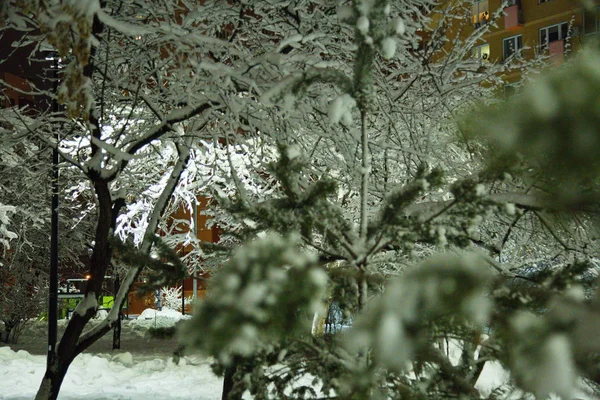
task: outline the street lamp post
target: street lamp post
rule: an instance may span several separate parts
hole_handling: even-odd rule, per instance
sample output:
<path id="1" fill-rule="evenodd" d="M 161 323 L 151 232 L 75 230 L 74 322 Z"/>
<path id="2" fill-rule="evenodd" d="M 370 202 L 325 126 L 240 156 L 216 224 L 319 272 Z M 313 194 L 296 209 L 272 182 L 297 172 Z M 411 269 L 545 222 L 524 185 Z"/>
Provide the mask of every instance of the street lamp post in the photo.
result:
<path id="1" fill-rule="evenodd" d="M 58 182 L 59 176 L 59 155 L 58 151 L 59 135 L 58 129 L 56 131 L 56 146 L 53 150 L 52 159 L 52 182 L 51 186 L 52 190 L 51 209 L 51 233 L 49 287 L 48 330 L 48 342 L 47 365 L 50 366 L 55 356 L 55 348 L 57 340 L 58 299 L 58 228 L 59 186 Z M 58 57 L 55 53 L 53 63 L 54 85 L 54 95 L 57 95 L 58 90 Z M 59 108 L 55 97 L 52 101 L 52 109 L 55 113 Z"/>
<path id="2" fill-rule="evenodd" d="M 117 320 L 113 332 L 113 339 L 112 350 L 121 349 L 121 312 L 119 309 Z M 114 298 L 115 300 L 120 289 L 120 278 L 117 272 L 115 271 L 114 294 Z M 115 307 L 114 301 L 112 306 Z"/>

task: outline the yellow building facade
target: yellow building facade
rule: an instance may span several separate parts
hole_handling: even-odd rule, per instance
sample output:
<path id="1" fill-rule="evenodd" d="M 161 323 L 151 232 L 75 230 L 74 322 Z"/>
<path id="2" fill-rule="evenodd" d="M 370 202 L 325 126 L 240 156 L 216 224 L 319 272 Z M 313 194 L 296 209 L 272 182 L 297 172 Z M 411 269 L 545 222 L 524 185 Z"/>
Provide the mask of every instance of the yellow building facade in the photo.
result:
<path id="1" fill-rule="evenodd" d="M 490 16 L 504 6 L 503 13 L 496 21 L 497 27 L 491 27 L 488 33 L 483 36 L 483 42 L 473 50 L 473 57 L 492 62 L 501 63 L 508 61 L 515 52 L 519 52 L 526 58 L 531 58 L 538 54 L 550 56 L 548 60 L 550 65 L 560 65 L 569 54 L 580 49 L 584 42 L 598 34 L 600 26 L 600 5 L 584 8 L 580 0 L 511 0 L 508 5 L 500 0 L 473 0 L 471 7 L 471 22 L 475 30 L 483 24 L 490 23 Z M 517 82 L 520 78 L 520 71 L 513 71 L 504 77 L 506 82 Z"/>

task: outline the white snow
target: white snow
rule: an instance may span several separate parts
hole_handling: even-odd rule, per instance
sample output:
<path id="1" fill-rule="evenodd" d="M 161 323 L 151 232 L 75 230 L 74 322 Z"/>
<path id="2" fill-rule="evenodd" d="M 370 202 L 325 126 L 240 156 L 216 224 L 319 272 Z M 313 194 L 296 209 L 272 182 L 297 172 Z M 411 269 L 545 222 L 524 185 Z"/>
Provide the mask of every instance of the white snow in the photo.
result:
<path id="1" fill-rule="evenodd" d="M 82 316 L 85 315 L 88 310 L 92 309 L 96 309 L 98 306 L 97 300 L 95 292 L 88 292 L 85 296 L 79 303 L 73 312 Z"/>
<path id="2" fill-rule="evenodd" d="M 89 400 L 122 399 L 134 400 L 151 399 L 182 399 L 213 400 L 221 397 L 222 379 L 212 373 L 209 360 L 195 355 L 182 357 L 177 366 L 171 358 L 162 358 L 147 354 L 140 355 L 127 352 L 120 352 L 115 354 L 82 354 L 75 359 L 67 374 L 58 400 L 84 399 Z M 4 400 L 31 399 L 35 394 L 44 374 L 46 360 L 45 356 L 31 354 L 23 350 L 15 351 L 6 346 L 0 348 L 0 398 Z M 497 360 L 486 363 L 475 386 L 483 397 L 487 397 L 494 389 L 505 386 L 509 381 L 510 375 Z M 381 328 L 384 341 L 388 340 L 399 326 L 399 320 L 387 319 Z M 451 352 L 450 358 L 456 362 L 460 356 L 460 346 L 450 341 L 447 351 Z M 580 383 L 573 396 L 579 399 L 593 399 Z M 310 375 L 298 376 L 297 384 L 306 384 L 314 379 Z M 515 390 L 505 399 L 522 399 L 523 391 Z M 179 314 L 171 310 L 165 312 L 160 311 L 155 314 L 175 316 Z M 256 333 L 246 327 L 241 327 L 247 335 L 252 336 Z M 317 383 L 314 388 L 319 391 L 321 384 Z M 176 318 L 166 318 L 174 322 Z M 244 399 L 252 398 L 245 394 Z M 145 315 L 152 315 L 148 310 Z"/>
<path id="3" fill-rule="evenodd" d="M 485 186 L 482 184 L 477 184 L 475 187 L 475 194 L 478 196 L 483 196 L 485 193 Z"/>
<path id="4" fill-rule="evenodd" d="M 3 204 L 0 201 L 0 245 L 4 246 L 7 249 L 9 249 L 9 241 L 13 239 L 17 238 L 17 234 L 7 229 L 7 227 L 10 223 L 10 219 L 9 216 L 16 211 L 16 207 Z"/>
<path id="5" fill-rule="evenodd" d="M 364 16 L 359 17 L 356 24 L 357 29 L 365 36 L 368 32 L 370 23 L 367 17 L 363 15 Z"/>
<path id="6" fill-rule="evenodd" d="M 500 362 L 495 360 L 486 362 L 482 371 L 474 387 L 479 391 L 482 398 L 486 398 L 495 390 L 508 384 L 510 380 L 510 373 L 502 366 Z M 573 389 L 573 392 L 568 399 L 586 400 L 592 400 L 597 399 L 589 390 L 584 382 L 580 380 Z M 514 389 L 502 398 L 506 400 L 514 400 L 526 398 L 532 398 L 531 396 L 527 397 L 523 391 L 519 389 Z M 539 397 L 550 400 L 560 400 L 560 398 L 553 393 L 546 397 Z M 546 376 L 540 375 L 539 379 L 548 382 L 554 376 Z M 564 381 L 564 376 L 558 379 Z"/>
<path id="7" fill-rule="evenodd" d="M 516 213 L 516 208 L 514 203 L 506 203 L 505 206 L 505 212 L 509 215 L 515 215 Z"/>
<path id="8" fill-rule="evenodd" d="M 287 147 L 286 152 L 289 159 L 292 160 L 301 156 L 301 152 L 300 148 L 296 145 L 292 145 L 292 146 Z"/>
<path id="9" fill-rule="evenodd" d="M 508 371 L 504 369 L 498 361 L 489 361 L 486 362 L 480 375 L 475 385 L 475 387 L 483 397 L 487 398 L 493 390 L 504 385 L 509 381 L 510 375 Z"/>
<path id="10" fill-rule="evenodd" d="M 138 360 L 129 353 L 119 353 L 114 356 L 82 354 L 75 359 L 67 374 L 59 396 L 59 400 L 83 399 L 90 400 L 113 399 L 187 399 L 210 400 L 220 398 L 222 387 L 222 379 L 213 374 L 207 361 L 197 357 L 183 357 L 178 365 L 174 364 L 171 358 L 166 360 L 158 358 Z M 15 352 L 8 347 L 0 347 L 0 397 L 4 400 L 29 399 L 33 398 L 38 388 L 45 370 L 46 356 L 32 355 L 22 350 Z"/>
<path id="11" fill-rule="evenodd" d="M 335 99 L 332 103 L 329 110 L 329 120 L 332 125 L 336 124 L 340 122 L 340 120 L 346 125 L 352 125 L 352 116 L 351 112 L 353 107 L 355 107 L 356 103 L 355 99 L 351 96 L 347 94 L 343 94 Z"/>
<path id="12" fill-rule="evenodd" d="M 154 326 L 155 327 L 165 327 L 172 326 L 181 319 L 187 319 L 192 317 L 188 315 L 184 315 L 180 312 L 163 306 L 162 310 L 146 309 L 140 314 L 136 320 L 131 321 L 131 325 L 138 325 L 146 327 Z"/>
<path id="13" fill-rule="evenodd" d="M 381 48 L 382 56 L 387 59 L 390 59 L 394 57 L 396 50 L 396 40 L 391 37 L 387 37 L 381 41 Z"/>
<path id="14" fill-rule="evenodd" d="M 350 6 L 342 6 L 338 8 L 338 10 L 337 14 L 340 21 L 348 20 L 352 18 L 354 15 L 354 11 L 352 7 Z"/>
<path id="15" fill-rule="evenodd" d="M 536 81 L 535 85 L 532 86 L 530 91 L 527 92 L 526 96 L 529 96 L 528 100 L 528 104 L 531 104 L 533 112 L 539 117 L 548 119 L 557 113 L 560 107 L 559 99 L 553 91 L 549 83 L 546 79 L 541 79 Z"/>
<path id="16" fill-rule="evenodd" d="M 409 357 L 409 348 L 412 346 L 407 346 L 408 339 L 404 333 L 404 328 L 401 319 L 394 313 L 387 312 L 383 315 L 381 324 L 377 333 L 379 344 L 377 355 L 381 362 L 390 367 L 400 369 L 404 367 L 406 362 Z"/>
<path id="17" fill-rule="evenodd" d="M 110 27 L 122 33 L 134 36 L 150 34 L 152 30 L 146 27 L 132 24 L 114 18 L 102 10 L 101 9 L 97 11 L 96 15 L 101 22 Z"/>
<path id="18" fill-rule="evenodd" d="M 95 0 L 82 1 L 72 0 L 68 2 L 70 6 L 80 11 L 77 13 L 89 17 L 91 16 L 100 10 L 100 6 L 99 1 Z"/>
<path id="19" fill-rule="evenodd" d="M 392 22 L 392 28 L 394 32 L 398 35 L 403 35 L 405 32 L 405 25 L 403 20 L 399 18 L 398 18 L 393 21 Z"/>
<path id="20" fill-rule="evenodd" d="M 302 35 L 298 34 L 297 34 L 283 40 L 279 45 L 277 50 L 278 52 L 282 50 L 284 48 L 289 45 L 292 45 L 302 41 L 303 37 Z"/>
<path id="21" fill-rule="evenodd" d="M 574 369 L 569 339 L 565 335 L 559 334 L 553 334 L 539 347 L 539 353 L 534 357 L 523 356 L 518 358 L 515 367 L 521 376 L 523 382 L 523 386 L 535 392 L 542 398 L 547 396 L 551 393 L 556 393 L 567 399 L 571 398 L 573 388 L 576 381 L 576 374 Z"/>
<path id="22" fill-rule="evenodd" d="M 130 161 L 137 156 L 125 152 L 110 144 L 97 138 L 92 136 L 90 141 L 95 145 L 105 150 L 109 154 L 118 162 L 122 160 Z"/>

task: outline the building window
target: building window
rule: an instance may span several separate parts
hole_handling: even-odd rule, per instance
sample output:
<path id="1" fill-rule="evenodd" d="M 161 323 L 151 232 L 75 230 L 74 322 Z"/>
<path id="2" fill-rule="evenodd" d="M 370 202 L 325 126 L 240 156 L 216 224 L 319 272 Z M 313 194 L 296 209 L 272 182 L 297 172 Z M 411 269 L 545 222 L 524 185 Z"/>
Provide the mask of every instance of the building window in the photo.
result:
<path id="1" fill-rule="evenodd" d="M 546 3 L 547 2 L 552 1 L 550 0 L 538 0 L 538 4 Z"/>
<path id="2" fill-rule="evenodd" d="M 518 35 L 503 39 L 503 59 L 506 60 L 514 54 L 518 52 L 522 49 L 522 35 Z"/>
<path id="3" fill-rule="evenodd" d="M 473 24 L 477 27 L 482 23 L 487 23 L 490 19 L 489 7 L 488 0 L 478 1 L 474 0 L 472 7 L 472 20 Z"/>
<path id="4" fill-rule="evenodd" d="M 584 31 L 584 34 L 591 34 L 599 32 L 600 24 L 600 6 L 596 6 L 589 10 L 584 10 L 584 23 L 583 27 Z"/>
<path id="5" fill-rule="evenodd" d="M 473 48 L 472 51 L 472 55 L 471 53 L 472 58 L 480 60 L 489 61 L 490 57 L 490 48 L 489 44 L 483 44 L 485 45 L 478 46 Z"/>
<path id="6" fill-rule="evenodd" d="M 568 31 L 568 22 L 562 23 L 546 27 L 540 29 L 540 46 L 545 47 L 550 43 L 555 41 L 562 40 L 566 39 Z"/>

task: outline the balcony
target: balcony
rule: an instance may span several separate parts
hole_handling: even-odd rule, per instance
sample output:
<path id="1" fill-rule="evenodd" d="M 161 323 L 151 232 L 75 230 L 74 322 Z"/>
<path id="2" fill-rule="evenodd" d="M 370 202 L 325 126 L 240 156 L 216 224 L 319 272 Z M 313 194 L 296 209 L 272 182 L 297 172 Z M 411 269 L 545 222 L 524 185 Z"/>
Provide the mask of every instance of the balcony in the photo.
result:
<path id="1" fill-rule="evenodd" d="M 523 26 L 522 12 L 518 4 L 514 4 L 514 5 L 504 8 L 505 15 L 504 20 L 504 28 L 508 30 L 517 28 Z"/>
<path id="2" fill-rule="evenodd" d="M 564 61 L 565 45 L 565 40 L 556 40 L 548 44 L 548 49 L 550 56 L 550 62 L 557 66 L 561 65 Z"/>

